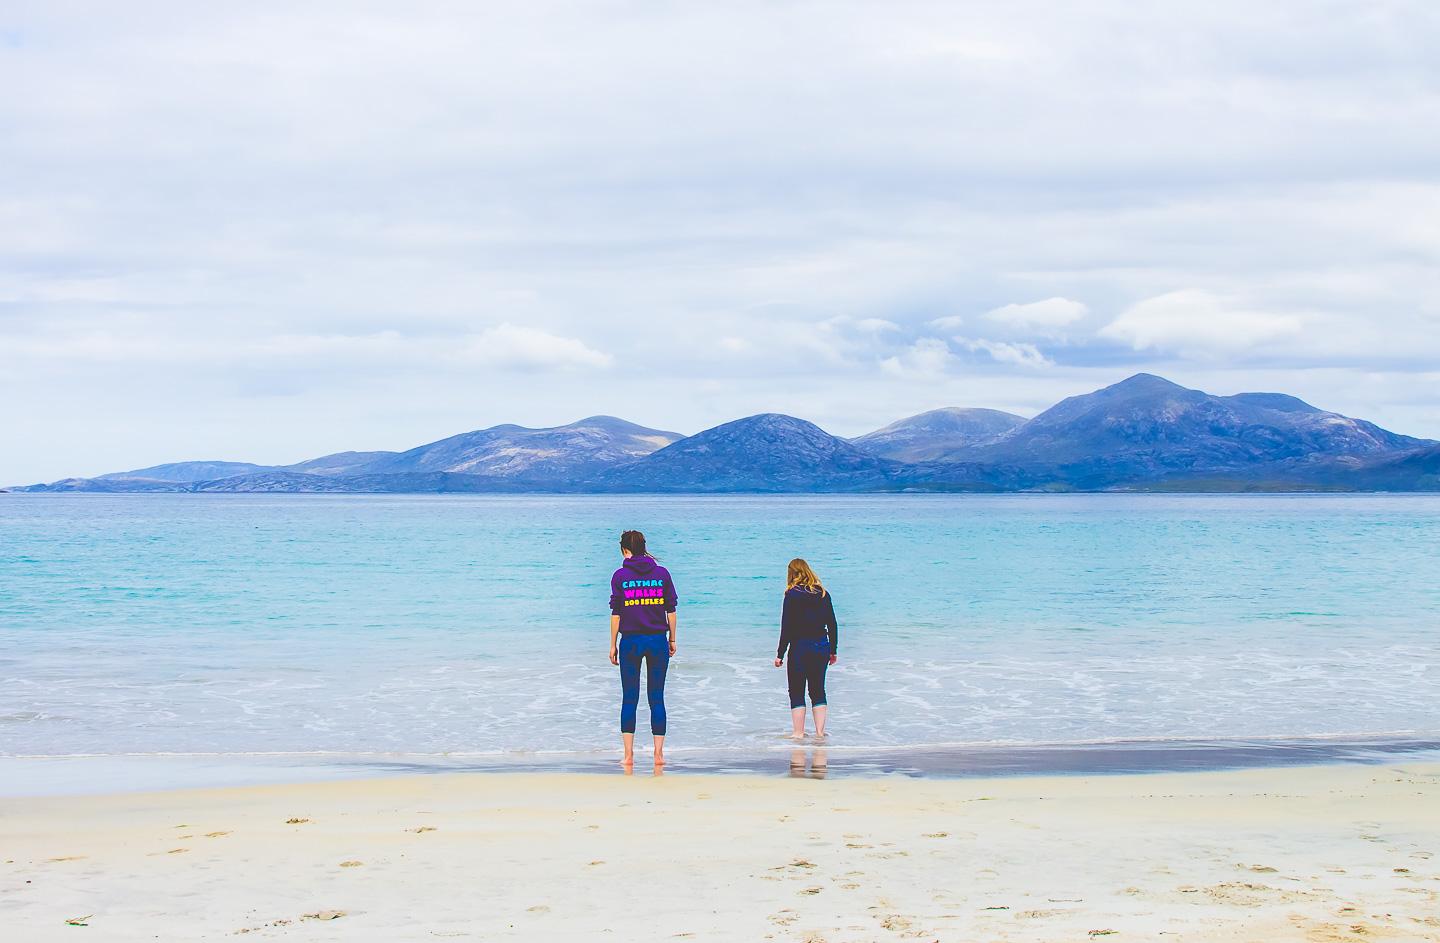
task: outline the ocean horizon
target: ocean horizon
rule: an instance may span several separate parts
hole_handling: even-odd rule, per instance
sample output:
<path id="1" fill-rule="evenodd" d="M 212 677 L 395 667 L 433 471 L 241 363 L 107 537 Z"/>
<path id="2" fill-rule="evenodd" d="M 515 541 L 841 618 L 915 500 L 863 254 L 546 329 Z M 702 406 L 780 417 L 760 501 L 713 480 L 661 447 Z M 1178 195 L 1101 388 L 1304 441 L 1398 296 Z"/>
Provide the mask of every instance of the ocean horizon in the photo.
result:
<path id="1" fill-rule="evenodd" d="M 858 768 L 946 770 L 1067 768 L 1132 767 L 1150 756 L 1281 762 L 1312 754 L 1364 757 L 1438 742 L 1440 558 L 1433 551 L 1440 495 L 359 496 L 355 495 L 31 495 L 0 501 L 0 763 L 39 790 L 59 788 L 53 770 L 107 769 L 145 781 L 146 757 L 183 782 L 219 783 L 281 766 L 305 777 L 365 769 L 590 767 L 618 754 L 619 681 L 607 658 L 608 584 L 620 529 L 639 527 L 675 578 L 680 596 L 679 650 L 666 688 L 675 761 L 709 769 L 766 767 L 788 750 L 784 673 L 772 667 L 785 562 L 807 557 L 835 596 L 841 656 L 831 675 L 831 755 Z M 1108 744 L 1139 759 L 1092 760 Z"/>

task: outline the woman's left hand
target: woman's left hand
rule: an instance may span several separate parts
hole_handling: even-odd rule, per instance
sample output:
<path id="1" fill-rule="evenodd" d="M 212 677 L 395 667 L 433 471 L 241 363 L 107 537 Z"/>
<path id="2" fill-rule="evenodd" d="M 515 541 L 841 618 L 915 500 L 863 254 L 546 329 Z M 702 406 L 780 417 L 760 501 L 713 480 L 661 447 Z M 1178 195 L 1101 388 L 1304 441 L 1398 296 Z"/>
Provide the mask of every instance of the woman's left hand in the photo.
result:
<path id="1" fill-rule="evenodd" d="M 828 664 L 832 666 L 836 664 L 839 656 L 835 654 L 831 654 L 828 660 Z"/>
<path id="2" fill-rule="evenodd" d="M 677 650 L 676 641 L 672 639 L 669 643 L 669 655 L 674 656 Z"/>

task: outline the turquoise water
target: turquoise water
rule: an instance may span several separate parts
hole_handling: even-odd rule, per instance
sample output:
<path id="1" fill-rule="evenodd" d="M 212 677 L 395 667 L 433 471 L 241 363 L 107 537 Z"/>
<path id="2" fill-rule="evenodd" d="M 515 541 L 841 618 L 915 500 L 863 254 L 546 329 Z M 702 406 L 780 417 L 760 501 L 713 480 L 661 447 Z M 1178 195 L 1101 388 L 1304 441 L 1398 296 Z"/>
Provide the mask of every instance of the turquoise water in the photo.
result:
<path id="1" fill-rule="evenodd" d="M 785 561 L 807 556 L 833 591 L 841 622 L 841 660 L 831 673 L 832 738 L 838 749 L 951 744 L 1440 734 L 1440 498 L 1432 496 L 1138 496 L 488 497 L 482 496 L 0 495 L 0 757 L 184 753 L 495 754 L 604 751 L 615 748 L 619 681 L 607 658 L 607 585 L 622 528 L 640 527 L 675 576 L 681 597 L 680 649 L 668 682 L 672 748 L 775 747 L 788 722 L 783 673 L 772 666 Z"/>

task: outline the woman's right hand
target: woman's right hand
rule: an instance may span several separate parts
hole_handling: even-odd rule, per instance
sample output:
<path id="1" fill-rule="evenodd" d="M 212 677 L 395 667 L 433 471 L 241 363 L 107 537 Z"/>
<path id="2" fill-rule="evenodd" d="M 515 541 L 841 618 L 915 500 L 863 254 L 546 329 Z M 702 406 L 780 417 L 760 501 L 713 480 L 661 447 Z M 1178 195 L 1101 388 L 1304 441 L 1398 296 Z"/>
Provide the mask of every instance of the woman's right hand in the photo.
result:
<path id="1" fill-rule="evenodd" d="M 778 668 L 783 666 L 783 659 L 777 657 L 774 661 L 774 666 Z"/>

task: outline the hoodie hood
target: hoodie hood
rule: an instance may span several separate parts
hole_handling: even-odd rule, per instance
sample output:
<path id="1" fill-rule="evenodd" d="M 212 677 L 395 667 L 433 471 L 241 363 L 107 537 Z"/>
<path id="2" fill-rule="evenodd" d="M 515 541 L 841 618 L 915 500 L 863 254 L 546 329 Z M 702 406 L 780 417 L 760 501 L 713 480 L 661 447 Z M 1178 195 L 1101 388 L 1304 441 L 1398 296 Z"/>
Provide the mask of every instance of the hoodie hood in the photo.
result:
<path id="1" fill-rule="evenodd" d="M 648 555 L 634 556 L 624 559 L 622 565 L 623 569 L 632 573 L 639 577 L 645 577 L 654 572 L 657 567 L 656 561 Z"/>

